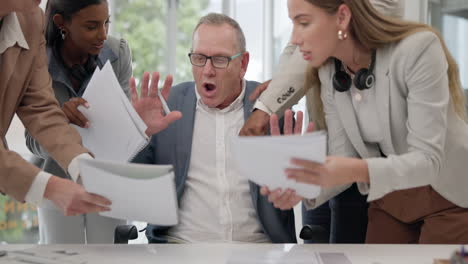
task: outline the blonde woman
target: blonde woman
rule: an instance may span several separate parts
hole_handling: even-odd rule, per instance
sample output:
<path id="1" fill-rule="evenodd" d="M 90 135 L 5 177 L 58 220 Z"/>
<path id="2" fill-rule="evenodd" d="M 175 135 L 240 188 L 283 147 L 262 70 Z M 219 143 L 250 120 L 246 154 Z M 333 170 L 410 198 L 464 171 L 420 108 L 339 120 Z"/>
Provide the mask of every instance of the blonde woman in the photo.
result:
<path id="1" fill-rule="evenodd" d="M 316 121 L 328 129 L 329 157 L 324 165 L 305 160 L 292 160 L 293 164 L 299 167 L 285 171 L 290 178 L 301 182 L 323 186 L 323 192 L 318 198 L 306 201 L 307 207 L 314 208 L 349 187 L 352 183 L 357 183 L 360 192 L 368 195 L 369 207 L 366 243 L 468 243 L 468 196 L 464 193 L 468 182 L 466 175 L 468 156 L 468 129 L 464 104 L 464 96 L 461 88 L 457 66 L 440 35 L 427 25 L 407 22 L 380 15 L 367 0 L 288 0 L 289 15 L 294 24 L 292 42 L 297 45 L 310 66 L 308 80 Z M 263 188 L 262 192 L 278 207 L 283 209 L 294 205 L 298 198 L 291 192 L 280 193 Z"/>

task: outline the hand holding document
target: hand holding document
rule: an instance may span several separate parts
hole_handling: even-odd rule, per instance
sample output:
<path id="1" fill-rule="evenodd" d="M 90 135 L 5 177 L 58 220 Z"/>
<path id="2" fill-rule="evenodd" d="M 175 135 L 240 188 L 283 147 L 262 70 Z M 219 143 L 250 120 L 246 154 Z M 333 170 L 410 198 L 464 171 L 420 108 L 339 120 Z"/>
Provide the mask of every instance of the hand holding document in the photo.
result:
<path id="1" fill-rule="evenodd" d="M 171 165 L 118 164 L 114 162 L 83 159 L 80 163 L 81 176 L 85 189 L 89 192 L 101 195 L 112 201 L 111 211 L 100 213 L 102 215 L 116 218 L 146 222 L 159 225 L 170 226 L 178 224 L 177 209 L 177 202 L 173 169 Z"/>
<path id="2" fill-rule="evenodd" d="M 285 169 L 293 167 L 289 161 L 293 158 L 298 158 L 312 160 L 317 162 L 324 163 L 326 158 L 326 134 L 323 132 L 315 132 L 303 135 L 272 136 L 260 137 L 240 137 L 236 138 L 233 147 L 235 157 L 242 174 L 252 181 L 262 186 L 265 185 L 271 190 L 278 188 L 284 189 L 289 188 L 295 190 L 297 194 L 305 198 L 313 199 L 320 194 L 320 187 L 310 184 L 298 183 L 286 177 Z"/>
<path id="3" fill-rule="evenodd" d="M 91 107 L 87 108 L 80 106 L 79 109 L 88 120 L 90 124 L 90 128 L 82 128 L 75 126 L 82 137 L 84 146 L 94 154 L 97 159 L 124 162 L 126 162 L 133 158 L 147 143 L 147 138 L 145 134 L 146 126 L 133 107 L 121 88 L 109 62 L 101 70 L 97 69 L 89 83 L 83 96 Z"/>

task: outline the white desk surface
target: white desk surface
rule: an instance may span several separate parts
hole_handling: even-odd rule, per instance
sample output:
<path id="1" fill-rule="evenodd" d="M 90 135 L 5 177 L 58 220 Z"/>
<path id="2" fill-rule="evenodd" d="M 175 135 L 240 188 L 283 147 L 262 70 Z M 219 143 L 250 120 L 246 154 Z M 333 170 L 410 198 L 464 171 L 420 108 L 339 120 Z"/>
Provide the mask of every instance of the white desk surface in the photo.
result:
<path id="1" fill-rule="evenodd" d="M 171 244 L 157 245 L 52 245 L 48 246 L 26 245 L 0 245 L 0 250 L 21 250 L 36 247 L 44 249 L 52 249 L 69 250 L 80 253 L 80 257 L 87 260 L 86 264 L 127 263 L 131 264 L 162 263 L 180 264 L 195 263 L 205 264 L 218 263 L 259 263 L 250 261 L 232 261 L 243 256 L 265 256 L 265 260 L 285 253 L 295 256 L 312 252 L 344 252 L 352 264 L 433 264 L 434 258 L 449 258 L 453 251 L 461 247 L 457 245 L 354 245 L 320 244 L 312 245 L 274 244 L 185 244 L 181 245 Z M 265 264 L 298 263 L 309 263 L 301 261 L 286 262 L 277 260 L 273 261 L 260 261 Z M 6 263 L 0 256 L 0 263 Z"/>

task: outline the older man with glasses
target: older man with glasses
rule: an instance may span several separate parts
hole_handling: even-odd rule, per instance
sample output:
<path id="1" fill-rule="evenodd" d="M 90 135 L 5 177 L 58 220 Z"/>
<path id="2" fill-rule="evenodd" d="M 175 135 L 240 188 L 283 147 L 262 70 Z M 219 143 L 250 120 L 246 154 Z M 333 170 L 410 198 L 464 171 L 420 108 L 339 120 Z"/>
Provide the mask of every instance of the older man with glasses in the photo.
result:
<path id="1" fill-rule="evenodd" d="M 194 31 L 193 37 L 192 50 L 189 56 L 195 81 L 183 83 L 171 88 L 171 78 L 166 79 L 162 94 L 168 96 L 168 106 L 172 111 L 166 118 L 182 114 L 182 118 L 170 125 L 150 121 L 163 114 L 161 103 L 156 94 L 158 75 L 154 75 L 149 89 L 149 77 L 147 73 L 143 79 L 141 96 L 137 97 L 134 83 L 131 85 L 134 105 L 139 113 L 146 107 L 155 107 L 154 116 L 141 116 L 149 126 L 149 130 L 159 130 L 150 126 L 168 128 L 152 136 L 151 143 L 134 160 L 133 162 L 151 164 L 174 164 L 175 179 L 180 210 L 180 221 L 178 225 L 170 228 L 151 225 L 147 228 L 147 236 L 150 242 L 253 242 L 296 243 L 293 210 L 282 211 L 273 207 L 266 197 L 259 194 L 259 186 L 250 182 L 241 174 L 233 159 L 231 139 L 237 136 L 245 120 L 250 114 L 254 104 L 247 99 L 259 83 L 244 80 L 249 61 L 249 54 L 246 50 L 245 37 L 237 22 L 227 16 L 219 14 L 209 14 L 201 19 Z M 155 193 L 155 199 L 165 199 L 159 196 Z"/>

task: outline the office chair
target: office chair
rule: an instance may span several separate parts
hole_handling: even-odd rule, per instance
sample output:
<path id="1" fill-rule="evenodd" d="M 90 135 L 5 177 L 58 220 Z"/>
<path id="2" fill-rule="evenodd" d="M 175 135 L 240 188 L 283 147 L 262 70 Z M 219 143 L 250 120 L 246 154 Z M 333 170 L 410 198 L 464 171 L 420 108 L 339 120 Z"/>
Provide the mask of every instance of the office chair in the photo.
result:
<path id="1" fill-rule="evenodd" d="M 304 240 L 310 240 L 316 243 L 329 243 L 329 235 L 327 230 L 321 226 L 317 225 L 304 225 L 300 232 L 299 237 Z M 133 240 L 138 238 L 138 231 L 135 225 L 120 225 L 116 227 L 114 234 L 114 244 L 128 244 L 129 240 Z"/>
<path id="2" fill-rule="evenodd" d="M 138 238 L 138 231 L 135 225 L 120 225 L 115 228 L 114 237 L 114 244 L 128 244 L 128 241 L 131 240 Z"/>
<path id="3" fill-rule="evenodd" d="M 306 240 L 312 240 L 316 243 L 329 243 L 329 235 L 327 231 L 322 227 L 318 225 L 305 225 L 301 230 L 299 235 L 301 239 Z M 116 227 L 114 234 L 114 244 L 128 244 L 128 241 L 138 238 L 138 231 L 135 225 L 121 225 Z"/>
<path id="4" fill-rule="evenodd" d="M 466 105 L 466 111 L 468 114 L 468 89 L 465 89 L 464 92 L 465 92 L 465 96 L 466 100 L 465 99 Z"/>
<path id="5" fill-rule="evenodd" d="M 299 237 L 305 241 L 307 240 L 313 243 L 326 244 L 330 243 L 329 240 L 329 232 L 323 227 L 319 225 L 304 225 L 299 234 Z"/>

